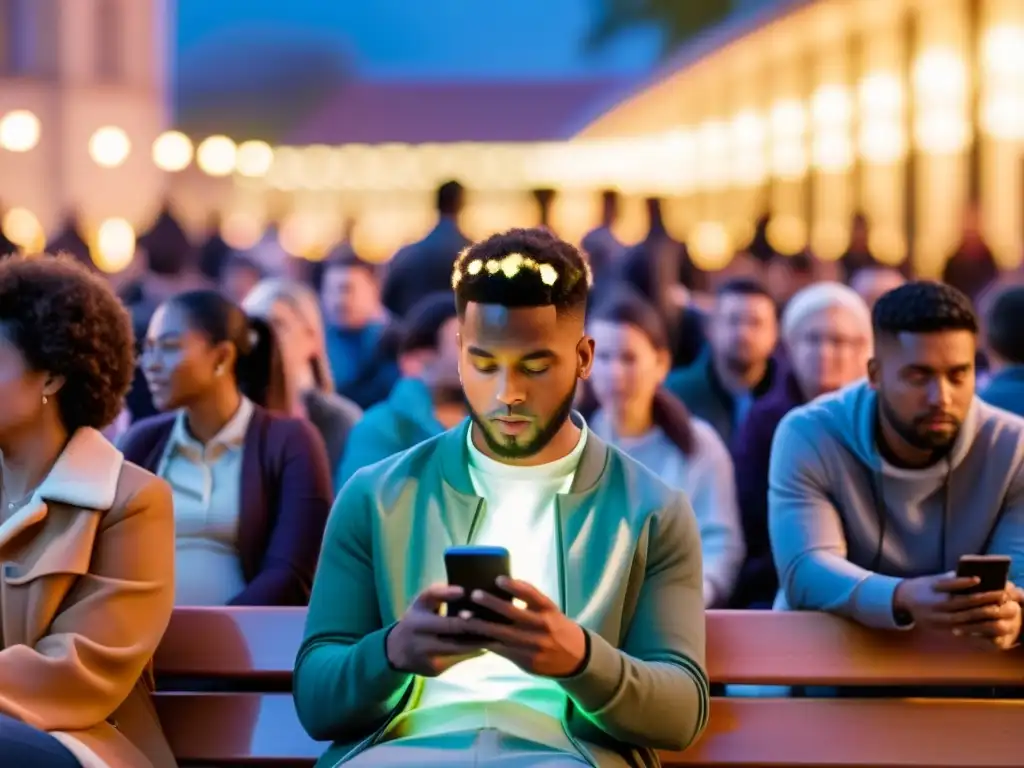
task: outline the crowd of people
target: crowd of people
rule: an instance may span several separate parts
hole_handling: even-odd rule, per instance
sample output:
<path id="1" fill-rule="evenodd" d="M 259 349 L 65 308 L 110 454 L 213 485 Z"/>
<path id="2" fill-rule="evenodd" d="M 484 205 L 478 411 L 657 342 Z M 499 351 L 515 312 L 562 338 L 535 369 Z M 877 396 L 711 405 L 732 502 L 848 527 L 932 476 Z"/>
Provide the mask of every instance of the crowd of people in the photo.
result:
<path id="1" fill-rule="evenodd" d="M 264 244 L 236 254 L 215 236 L 196 249 L 167 210 L 140 243 L 140 270 L 113 282 L 78 255 L 9 257 L 0 262 L 0 564 L 0 759 L 15 766 L 174 766 L 152 706 L 149 663 L 175 606 L 309 606 L 294 678 L 296 713 L 310 735 L 331 745 L 319 765 L 654 766 L 657 749 L 685 749 L 708 721 L 710 686 L 704 667 L 704 611 L 719 607 L 827 611 L 874 628 L 946 631 L 999 652 L 1019 643 L 1024 577 L 1024 288 L 970 268 L 986 250 L 976 231 L 968 234 L 946 282 L 923 281 L 871 259 L 865 221 L 856 221 L 849 252 L 836 264 L 773 252 L 763 220 L 751 245 L 720 273 L 701 271 L 665 229 L 657 199 L 649 200 L 650 233 L 630 247 L 613 235 L 617 196 L 605 193 L 601 224 L 576 247 L 545 226 L 507 231 L 473 244 L 458 229 L 463 188 L 451 181 L 437 191 L 438 224 L 425 239 L 401 250 L 384 270 L 360 259 L 346 240 L 315 266 Z M 498 585 L 510 601 L 445 583 L 445 548 L 467 544 L 507 548 L 512 568 Z M 1002 590 L 963 594 L 977 582 L 954 573 L 961 555 L 1009 555 L 1011 577 Z M 501 623 L 445 608 L 463 598 L 499 615 Z"/>

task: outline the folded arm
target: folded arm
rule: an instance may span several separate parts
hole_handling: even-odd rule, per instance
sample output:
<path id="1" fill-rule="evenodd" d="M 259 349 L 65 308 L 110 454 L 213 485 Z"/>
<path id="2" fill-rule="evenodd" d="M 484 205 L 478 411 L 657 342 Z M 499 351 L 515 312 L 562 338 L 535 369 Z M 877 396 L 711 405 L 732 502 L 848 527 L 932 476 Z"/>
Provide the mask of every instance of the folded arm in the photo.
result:
<path id="1" fill-rule="evenodd" d="M 138 491 L 122 508 L 109 511 L 100 523 L 89 572 L 79 577 L 67 595 L 46 636 L 32 647 L 17 644 L 0 651 L 0 712 L 45 731 L 72 731 L 90 728 L 110 717 L 129 695 L 149 663 L 168 624 L 173 607 L 174 575 L 174 522 L 170 488 L 165 483 L 153 480 Z"/>

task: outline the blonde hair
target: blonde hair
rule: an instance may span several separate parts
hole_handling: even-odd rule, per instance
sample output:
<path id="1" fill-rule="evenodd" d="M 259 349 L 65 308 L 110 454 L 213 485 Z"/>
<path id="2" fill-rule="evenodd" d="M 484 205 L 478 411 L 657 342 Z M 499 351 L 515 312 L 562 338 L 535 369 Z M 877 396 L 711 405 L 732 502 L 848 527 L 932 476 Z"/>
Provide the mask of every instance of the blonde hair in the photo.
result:
<path id="1" fill-rule="evenodd" d="M 262 280 L 252 289 L 243 302 L 243 308 L 248 315 L 268 319 L 273 305 L 279 301 L 285 302 L 300 318 L 314 335 L 316 350 L 315 356 L 310 361 L 315 382 L 319 390 L 325 393 L 334 393 L 334 381 L 327 355 L 325 328 L 318 298 L 314 291 L 302 283 L 284 278 L 268 278 Z"/>

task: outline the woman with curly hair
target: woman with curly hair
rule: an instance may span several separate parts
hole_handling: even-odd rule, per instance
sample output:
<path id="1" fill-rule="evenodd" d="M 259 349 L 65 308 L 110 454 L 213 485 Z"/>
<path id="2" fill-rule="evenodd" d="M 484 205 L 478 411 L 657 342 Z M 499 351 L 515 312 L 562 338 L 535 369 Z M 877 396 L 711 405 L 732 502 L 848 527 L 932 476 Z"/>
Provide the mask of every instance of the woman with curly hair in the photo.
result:
<path id="1" fill-rule="evenodd" d="M 309 421 L 280 415 L 288 410 L 285 374 L 275 333 L 267 322 L 246 316 L 240 307 L 213 290 L 182 293 L 161 305 L 151 318 L 141 363 L 155 404 L 162 414 L 135 423 L 120 441 L 126 456 L 171 483 L 176 523 L 177 605 L 306 605 L 332 498 L 331 476 L 323 440 Z"/>
<path id="2" fill-rule="evenodd" d="M 0 764 L 16 766 L 135 766 L 165 768 L 175 765 L 150 701 L 149 662 L 168 623 L 173 606 L 174 533 L 171 494 L 167 484 L 129 462 L 99 432 L 118 415 L 134 369 L 132 332 L 128 314 L 103 279 L 69 258 L 13 257 L 0 262 L 0 452 L 3 456 L 0 489 Z"/>

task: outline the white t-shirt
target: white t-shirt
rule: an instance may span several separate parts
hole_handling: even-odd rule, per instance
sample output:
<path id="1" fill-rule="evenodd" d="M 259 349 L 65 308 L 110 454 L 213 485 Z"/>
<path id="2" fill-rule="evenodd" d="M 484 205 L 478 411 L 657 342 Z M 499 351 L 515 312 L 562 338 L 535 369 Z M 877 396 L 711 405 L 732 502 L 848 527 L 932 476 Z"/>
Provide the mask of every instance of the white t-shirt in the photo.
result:
<path id="1" fill-rule="evenodd" d="M 569 492 L 587 437 L 585 427 L 576 447 L 564 457 L 544 465 L 526 466 L 507 465 L 486 456 L 475 447 L 469 429 L 469 473 L 476 493 L 485 500 L 484 515 L 472 544 L 504 547 L 509 550 L 511 577 L 529 582 L 555 602 L 561 604 L 556 504 L 556 494 Z M 557 681 L 528 674 L 506 659 L 491 652 L 460 663 L 435 678 L 425 679 L 414 712 L 462 704 L 472 704 L 472 713 L 465 707 L 467 718 L 458 721 L 472 723 L 477 727 L 497 727 L 521 737 L 545 742 L 562 733 L 561 722 L 567 697 Z M 414 714 L 400 730 L 402 736 L 414 735 L 422 731 Z"/>

